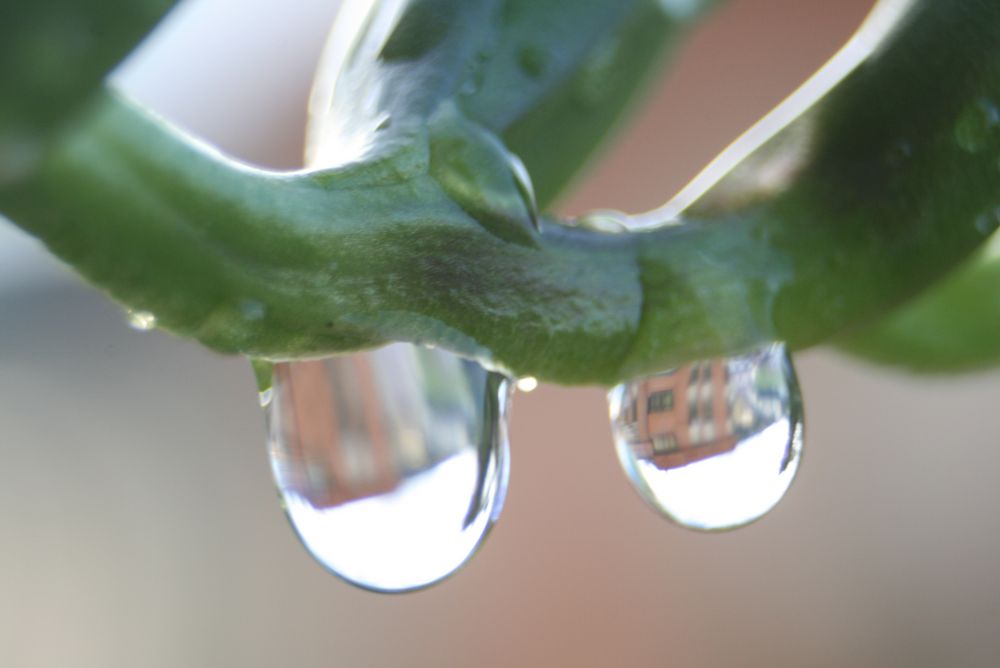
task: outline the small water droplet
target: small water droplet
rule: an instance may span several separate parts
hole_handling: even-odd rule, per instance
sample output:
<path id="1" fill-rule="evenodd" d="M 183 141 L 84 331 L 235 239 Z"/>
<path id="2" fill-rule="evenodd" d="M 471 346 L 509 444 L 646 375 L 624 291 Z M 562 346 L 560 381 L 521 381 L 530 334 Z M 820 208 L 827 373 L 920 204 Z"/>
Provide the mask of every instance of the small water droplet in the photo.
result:
<path id="1" fill-rule="evenodd" d="M 955 128 L 955 138 L 959 146 L 968 153 L 979 153 L 995 140 L 994 135 L 1000 128 L 1000 109 L 990 100 L 981 98 L 961 114 Z"/>
<path id="2" fill-rule="evenodd" d="M 273 363 L 267 360 L 256 358 L 250 358 L 250 362 L 258 392 L 260 396 L 262 406 L 266 406 L 270 401 L 273 379 Z"/>
<path id="3" fill-rule="evenodd" d="M 624 233 L 629 231 L 629 217 L 625 214 L 621 212 L 613 210 L 595 210 L 584 213 L 575 221 L 579 227 L 596 231 L 614 234 Z"/>
<path id="4" fill-rule="evenodd" d="M 618 457 L 628 477 L 647 503 L 673 521 L 685 527 L 703 530 L 738 528 L 763 516 L 783 497 L 794 477 L 801 457 L 803 424 L 800 395 L 792 364 L 783 344 L 773 344 L 751 353 L 728 358 L 700 361 L 618 385 L 609 394 L 610 413 Z"/>
<path id="5" fill-rule="evenodd" d="M 531 376 L 526 376 L 518 379 L 516 383 L 516 388 L 522 392 L 529 393 L 537 389 L 539 383 L 538 383 L 537 379 Z"/>
<path id="6" fill-rule="evenodd" d="M 506 417 L 511 388 L 507 378 L 448 352 L 395 343 L 378 350 L 320 360 L 275 364 L 273 396 L 267 409 L 272 470 L 289 519 L 307 549 L 323 566 L 359 587 L 386 592 L 404 591 L 427 586 L 453 573 L 474 553 L 499 515 L 506 491 L 509 462 Z"/>
<path id="7" fill-rule="evenodd" d="M 273 399 L 273 393 L 274 395 L 273 387 L 269 387 L 258 392 L 258 397 L 259 405 L 263 408 L 269 407 Z"/>
<path id="8" fill-rule="evenodd" d="M 146 311 L 129 309 L 126 313 L 128 323 L 131 328 L 138 331 L 149 331 L 154 329 L 157 324 L 157 319 L 153 313 Z"/>
<path id="9" fill-rule="evenodd" d="M 538 207 L 536 198 L 532 182 L 526 166 L 516 154 L 507 152 L 508 163 L 515 181 L 516 186 L 524 204 L 532 224 L 535 230 L 540 230 Z"/>

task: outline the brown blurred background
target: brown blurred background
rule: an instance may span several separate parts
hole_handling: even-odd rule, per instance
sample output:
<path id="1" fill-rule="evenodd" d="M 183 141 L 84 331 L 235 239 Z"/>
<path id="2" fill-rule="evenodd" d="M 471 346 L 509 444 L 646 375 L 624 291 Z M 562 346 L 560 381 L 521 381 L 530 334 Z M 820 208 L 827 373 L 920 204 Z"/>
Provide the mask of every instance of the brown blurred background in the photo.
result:
<path id="1" fill-rule="evenodd" d="M 613 452 L 602 390 L 544 387 L 514 401 L 512 482 L 504 515 L 479 555 L 457 576 L 424 593 L 388 597 L 357 591 L 321 570 L 298 544 L 278 507 L 265 458 L 263 426 L 247 365 L 162 334 L 129 331 L 119 309 L 77 282 L 9 228 L 0 231 L 0 667 L 218 666 L 810 666 L 995 666 L 1000 655 L 1000 442 L 1000 372 L 947 379 L 917 378 L 877 368 L 823 350 L 797 355 L 806 404 L 807 438 L 803 467 L 786 500 L 761 522 L 733 533 L 703 536 L 671 526 L 647 509 L 627 485 Z M 662 203 L 724 146 L 828 58 L 859 23 L 871 3 L 863 0 L 734 0 L 692 36 L 682 57 L 624 136 L 563 207 L 569 212 L 597 206 L 639 211 Z M 239 156 L 267 165 L 298 165 L 307 85 L 336 1 L 202 0 L 187 6 L 120 76 L 123 85 L 167 115 Z"/>

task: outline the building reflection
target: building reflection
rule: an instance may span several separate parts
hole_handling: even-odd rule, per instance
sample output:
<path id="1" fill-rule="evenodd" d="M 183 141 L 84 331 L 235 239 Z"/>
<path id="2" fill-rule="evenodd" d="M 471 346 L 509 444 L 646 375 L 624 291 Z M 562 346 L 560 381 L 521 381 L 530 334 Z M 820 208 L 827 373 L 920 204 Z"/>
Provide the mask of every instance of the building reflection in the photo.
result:
<path id="1" fill-rule="evenodd" d="M 272 433 L 275 469 L 283 488 L 303 498 L 317 508 L 328 508 L 393 492 L 409 480 L 466 451 L 478 455 L 481 440 L 486 372 L 479 366 L 450 354 L 405 344 L 393 344 L 374 351 L 275 365 Z"/>
<path id="2" fill-rule="evenodd" d="M 686 365 L 671 371 L 655 375 L 633 384 L 622 408 L 625 423 L 632 427 L 627 441 L 638 459 L 649 461 L 661 469 L 677 468 L 733 450 L 739 442 L 752 413 L 740 396 L 735 396 L 729 387 L 730 373 L 724 360 L 709 360 Z"/>
<path id="3" fill-rule="evenodd" d="M 285 470 L 292 475 L 285 482 L 289 489 L 320 509 L 391 492 L 402 481 L 402 473 L 396 464 L 378 408 L 379 402 L 370 360 L 364 355 L 352 355 L 336 361 L 338 368 L 348 364 L 350 374 L 332 373 L 324 361 L 307 361 L 276 366 L 276 389 L 283 395 L 278 398 L 291 408 L 285 415 L 283 425 Z M 356 380 L 353 387 L 346 387 L 348 379 Z"/>

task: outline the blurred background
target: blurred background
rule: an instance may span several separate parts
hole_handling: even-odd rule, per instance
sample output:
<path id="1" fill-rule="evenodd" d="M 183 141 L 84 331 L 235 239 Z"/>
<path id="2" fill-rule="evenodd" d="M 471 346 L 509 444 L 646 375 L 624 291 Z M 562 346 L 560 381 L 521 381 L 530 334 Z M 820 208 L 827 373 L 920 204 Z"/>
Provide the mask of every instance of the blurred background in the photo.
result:
<path id="1" fill-rule="evenodd" d="M 736 532 L 706 536 L 671 526 L 648 509 L 630 488 L 614 457 L 603 390 L 544 387 L 515 399 L 512 428 L 513 469 L 506 510 L 483 549 L 462 572 L 429 591 L 395 597 L 364 593 L 325 573 L 298 543 L 278 506 L 265 455 L 263 422 L 248 365 L 163 334 L 131 331 L 120 309 L 82 284 L 6 223 L 0 224 L 0 667 L 203 666 L 813 666 L 994 666 L 1000 651 L 1000 442 L 1000 373 L 993 371 L 953 378 L 924 378 L 872 367 L 825 349 L 796 355 L 805 400 L 807 436 L 803 466 L 787 498 L 764 520 Z M 628 129 L 562 206 L 567 213 L 602 206 L 637 211 L 663 203 L 715 154 L 825 61 L 857 26 L 872 3 L 863 0 L 733 0 L 698 30 Z M 300 165 L 305 103 L 314 64 L 338 2 L 329 0 L 190 0 L 117 76 L 141 100 L 230 153 L 267 166 Z"/>

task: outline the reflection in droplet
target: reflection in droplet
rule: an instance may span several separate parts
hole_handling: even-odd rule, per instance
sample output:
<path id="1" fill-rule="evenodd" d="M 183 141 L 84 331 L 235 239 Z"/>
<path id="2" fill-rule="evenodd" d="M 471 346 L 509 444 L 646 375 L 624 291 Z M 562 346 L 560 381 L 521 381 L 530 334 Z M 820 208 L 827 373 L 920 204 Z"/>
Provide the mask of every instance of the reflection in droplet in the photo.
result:
<path id="1" fill-rule="evenodd" d="M 642 497 L 655 509 L 684 527 L 705 530 L 733 529 L 762 517 L 783 497 L 795 475 L 801 457 L 803 425 L 800 394 L 791 361 L 782 344 L 773 344 L 754 352 L 734 357 L 700 361 L 618 385 L 609 394 L 610 414 L 618 456 L 624 470 Z"/>
<path id="2" fill-rule="evenodd" d="M 267 406 L 271 467 L 288 516 L 305 546 L 320 563 L 352 584 L 377 591 L 396 592 L 427 586 L 453 573 L 473 554 L 499 515 L 506 491 L 509 458 L 505 418 L 511 390 L 508 379 L 451 353 L 404 344 L 394 344 L 371 352 L 275 365 L 272 395 Z"/>
<path id="3" fill-rule="evenodd" d="M 139 331 L 149 331 L 155 328 L 157 323 L 156 316 L 152 313 L 147 311 L 135 310 L 127 310 L 126 316 L 129 326 L 133 329 Z"/>

